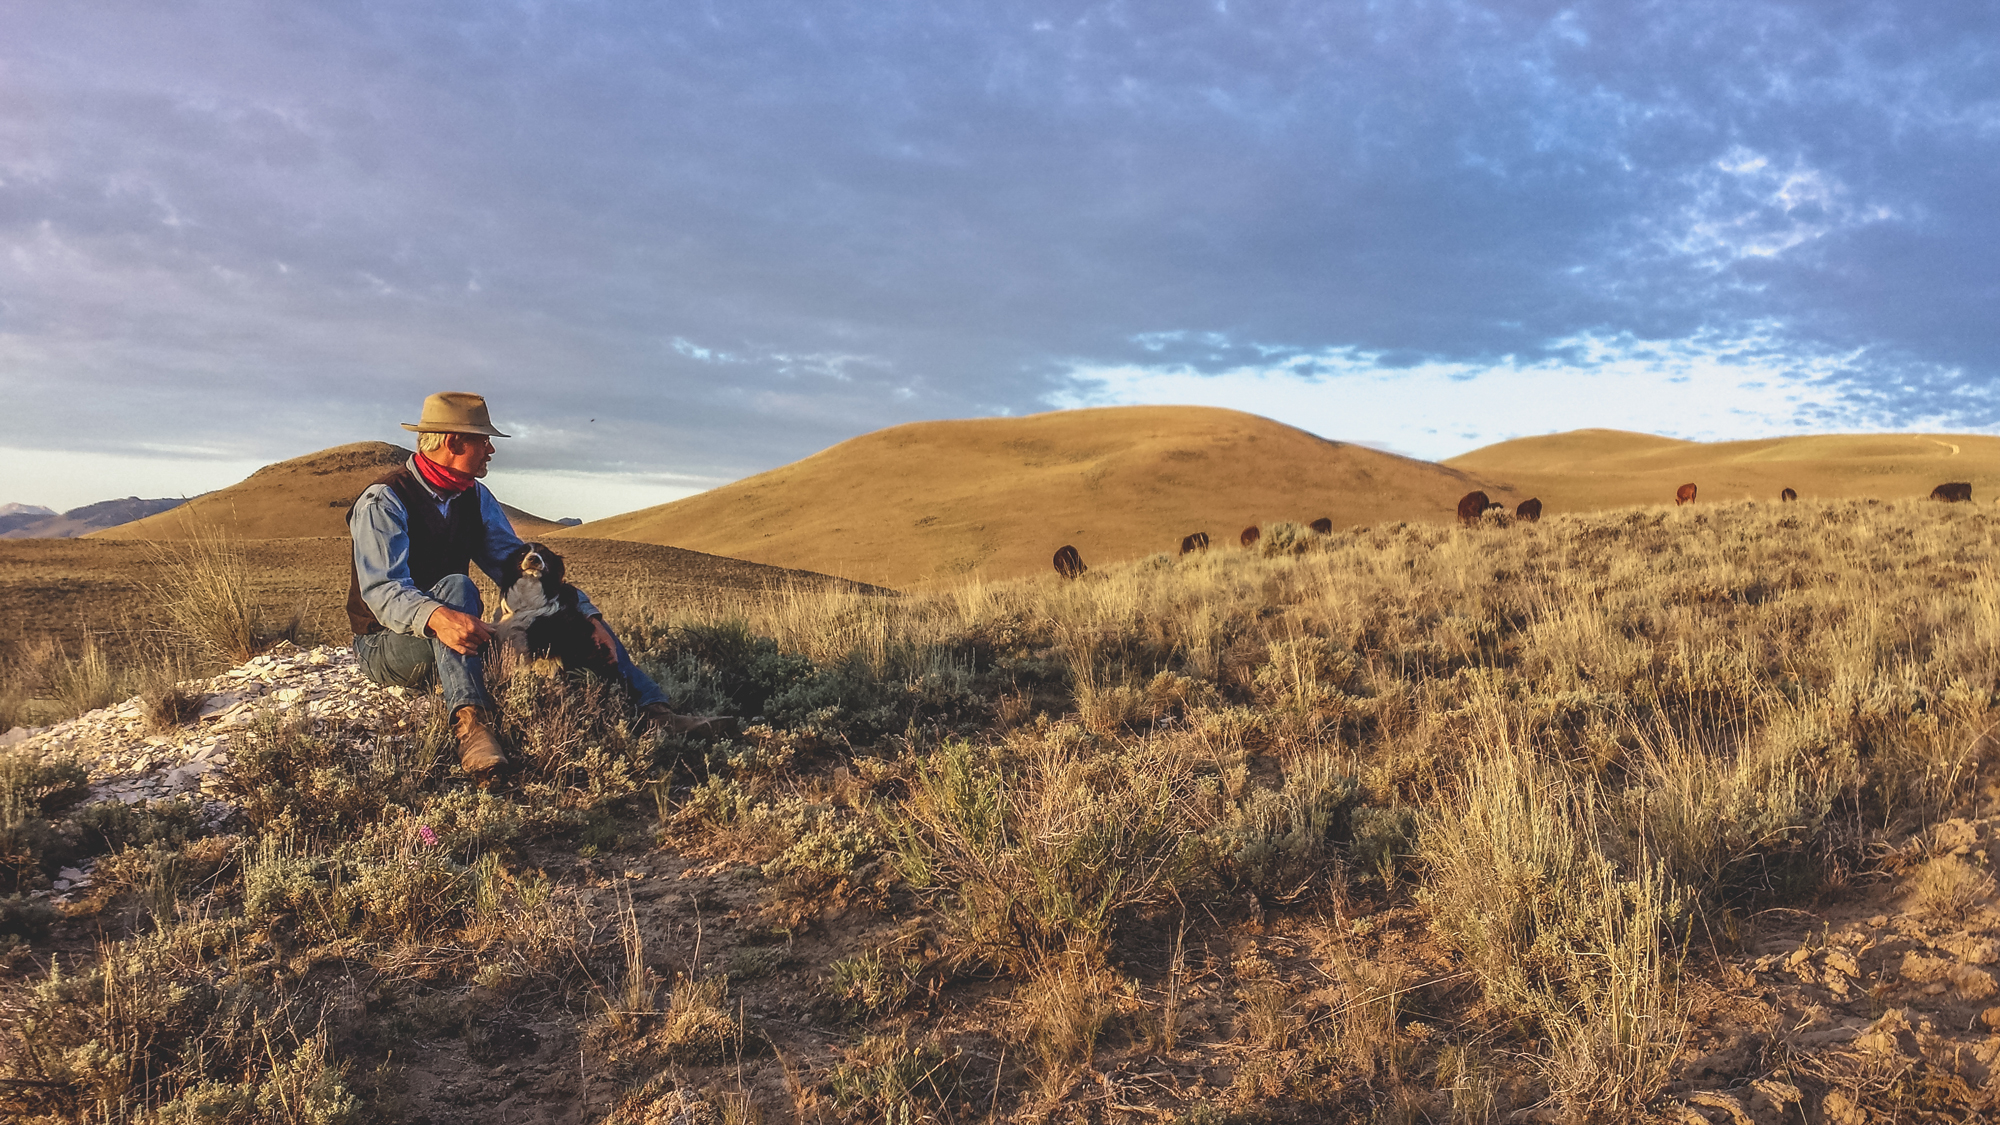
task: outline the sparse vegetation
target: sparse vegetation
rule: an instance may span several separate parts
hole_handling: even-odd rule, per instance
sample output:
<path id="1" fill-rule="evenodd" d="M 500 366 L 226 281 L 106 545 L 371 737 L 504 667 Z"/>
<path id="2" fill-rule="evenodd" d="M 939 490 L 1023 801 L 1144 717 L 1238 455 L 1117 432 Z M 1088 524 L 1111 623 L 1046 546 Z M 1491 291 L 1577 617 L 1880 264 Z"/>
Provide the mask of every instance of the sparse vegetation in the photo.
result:
<path id="1" fill-rule="evenodd" d="M 166 577 L 147 591 L 162 609 L 168 629 L 202 653 L 231 665 L 249 659 L 268 643 L 266 625 L 252 597 L 248 559 L 239 540 L 217 525 L 200 523 L 184 511 L 176 517 L 183 525 L 181 538 L 147 541 L 157 569 Z M 295 618 L 288 629 L 295 637 L 297 622 Z"/>
<path id="2" fill-rule="evenodd" d="M 80 630 L 70 639 L 52 635 L 9 639 L 0 650 L 0 731 L 67 719 L 137 695 L 144 697 L 157 724 L 174 724 L 187 718 L 187 700 L 174 695 L 174 686 L 203 665 L 188 658 L 187 649 L 163 633 L 129 626 L 113 630 Z"/>
<path id="3" fill-rule="evenodd" d="M 1388 526 L 1320 534 L 1267 527 L 1260 548 L 1094 568 L 1081 579 L 969 585 L 892 598 L 824 589 L 701 601 L 601 597 L 634 651 L 688 707 L 740 713 L 744 735 L 717 745 L 641 738 L 603 689 L 492 672 L 521 770 L 483 791 L 455 773 L 437 704 L 419 697 L 386 728 L 271 717 L 247 732 L 226 775 L 239 818 L 216 831 L 184 806 L 79 806 L 80 775 L 59 763 L 0 761 L 0 937 L 16 951 L 0 1014 L 0 1105 L 29 1121 L 406 1120 L 413 1038 L 491 1070 L 520 1064 L 551 1092 L 608 1120 L 1041 1120 L 1099 1102 L 1182 1120 L 1632 1120 L 1662 1109 L 1703 1019 L 1693 999 L 1763 927 L 1904 874 L 1912 911 L 1956 925 L 1986 909 L 1994 885 L 1977 842 L 1934 846 L 1925 828 L 1956 815 L 1987 815 L 2000 650 L 1994 519 L 1964 506 L 1809 504 L 1636 510 L 1469 528 Z M 60 864 L 96 860 L 96 889 L 57 909 L 36 898 Z M 1797 1104 L 1815 1079 L 1754 1059 L 1740 1075 Z M 1939 991 L 1992 996 L 1985 970 L 1935 969 Z M 1776 953 L 1796 965 L 1850 956 L 1821 939 Z M 55 956 L 52 942 L 90 931 L 105 944 Z M 1950 1106 L 1946 1085 L 1892 1095 Z"/>

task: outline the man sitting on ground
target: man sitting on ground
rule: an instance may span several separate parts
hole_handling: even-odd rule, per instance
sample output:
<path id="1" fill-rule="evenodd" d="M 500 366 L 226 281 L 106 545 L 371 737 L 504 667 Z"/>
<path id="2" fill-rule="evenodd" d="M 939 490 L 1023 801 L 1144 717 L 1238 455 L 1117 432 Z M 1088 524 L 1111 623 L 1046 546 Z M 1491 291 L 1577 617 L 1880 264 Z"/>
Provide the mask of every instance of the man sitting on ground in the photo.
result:
<path id="1" fill-rule="evenodd" d="M 492 437 L 508 437 L 492 426 L 483 396 L 448 391 L 426 398 L 419 423 L 401 425 L 418 434 L 418 451 L 404 466 L 376 480 L 360 495 L 347 517 L 352 541 L 352 575 L 347 607 L 360 666 L 371 681 L 418 688 L 438 680 L 453 719 L 463 769 L 478 776 L 505 765 L 493 702 L 486 688 L 482 654 L 492 634 L 468 567 L 474 562 L 498 584 L 502 562 L 522 545 L 503 509 L 480 480 L 494 451 Z M 676 715 L 660 687 L 636 665 L 585 595 L 580 606 L 592 622 L 598 644 L 614 657 L 648 731 L 671 733 L 727 733 L 729 719 Z"/>

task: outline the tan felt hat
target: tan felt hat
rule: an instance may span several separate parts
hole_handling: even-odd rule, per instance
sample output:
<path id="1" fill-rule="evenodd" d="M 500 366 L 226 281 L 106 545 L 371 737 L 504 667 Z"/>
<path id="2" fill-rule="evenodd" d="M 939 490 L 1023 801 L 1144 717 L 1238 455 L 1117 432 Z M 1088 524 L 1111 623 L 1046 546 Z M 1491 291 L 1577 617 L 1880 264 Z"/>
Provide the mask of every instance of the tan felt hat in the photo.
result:
<path id="1" fill-rule="evenodd" d="M 491 423 L 485 399 L 480 395 L 464 392 L 442 392 L 428 396 L 424 403 L 419 424 L 401 423 L 404 429 L 421 433 L 462 433 L 506 437 L 510 436 L 498 431 Z"/>

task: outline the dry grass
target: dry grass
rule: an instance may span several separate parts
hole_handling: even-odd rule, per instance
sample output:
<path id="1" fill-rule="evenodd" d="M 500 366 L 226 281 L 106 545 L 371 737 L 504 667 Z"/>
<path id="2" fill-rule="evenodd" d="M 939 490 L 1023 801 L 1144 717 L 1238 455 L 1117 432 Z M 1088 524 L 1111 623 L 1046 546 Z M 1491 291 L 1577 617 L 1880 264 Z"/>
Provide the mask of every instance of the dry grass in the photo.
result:
<path id="1" fill-rule="evenodd" d="M 424 701 L 390 731 L 263 727 L 235 753 L 243 839 L 223 861 L 156 833 L 147 845 L 203 879 L 162 881 L 145 916 L 178 933 L 201 920 L 242 936 L 176 955 L 176 971 L 246 962 L 255 943 L 429 982 L 464 1004 L 540 1004 L 601 1058 L 676 1070 L 671 1092 L 626 1069 L 624 1114 L 756 1111 L 742 1068 L 784 1067 L 788 1104 L 761 1103 L 768 1118 L 1043 1119 L 1092 1100 L 1196 1118 L 1501 1121 L 1524 1109 L 1579 1122 L 1637 1119 L 1672 1078 L 1690 1016 L 1683 985 L 1706 951 L 1769 906 L 1806 906 L 1930 822 L 1969 809 L 1988 777 L 2000 643 L 1994 518 L 1966 506 L 1806 504 L 1637 510 L 1476 528 L 1386 526 L 1305 539 L 1302 550 L 1224 551 L 1093 569 L 1084 579 L 973 583 L 895 598 L 824 588 L 672 600 L 637 593 L 612 609 L 635 648 L 684 698 L 759 719 L 737 743 L 652 745 L 633 736 L 614 700 L 494 677 L 526 768 L 503 788 L 468 791 L 436 756 L 442 733 Z M 731 978 L 693 952 L 668 989 L 649 967 L 641 917 L 685 896 L 697 922 L 722 887 L 740 943 L 825 950 L 793 983 Z M 670 846 L 736 872 L 665 883 L 649 907 L 539 874 L 525 856 L 647 854 L 655 815 Z M 15 798 L 16 883 L 32 889 L 76 853 L 61 807 Z M 305 1017 L 285 1048 L 241 1073 L 288 1096 L 311 1085 L 286 1073 L 339 1074 L 341 1038 Z M 1941 856 L 1916 877 L 1920 906 L 1949 916 L 1990 893 L 1983 865 Z M 781 1013 L 803 987 L 841 1008 L 834 1020 L 769 1017 L 798 1050 L 759 1064 L 760 1001 Z M 1331 935 L 1314 957 L 1249 948 L 1314 926 Z M 1234 1073 L 1196 1099 L 1143 1076 Z M 0 1025 L 19 1043 L 21 999 L 42 978 L 13 985 Z M 90 1082 L 114 1083 L 125 1070 L 94 1062 Z"/>
<path id="2" fill-rule="evenodd" d="M 216 525 L 189 524 L 180 538 L 149 543 L 157 570 L 167 577 L 146 591 L 162 610 L 167 628 L 203 653 L 230 666 L 248 660 L 268 641 L 261 615 L 252 600 L 250 563 L 240 540 Z M 295 636 L 298 622 L 294 616 L 290 630 Z"/>
<path id="3" fill-rule="evenodd" d="M 1091 754 L 1065 731 L 1055 730 L 1023 748 L 1021 758 L 994 768 L 981 765 L 968 745 L 956 742 L 939 751 L 912 781 L 910 796 L 893 818 L 904 876 L 914 888 L 938 895 L 952 928 L 955 960 L 996 964 L 1039 980 L 1071 980 L 1075 958 L 1097 964 L 1120 915 L 1167 902 L 1204 859 L 1202 833 L 1213 815 L 1191 764 L 1161 747 L 1147 753 Z"/>
<path id="4" fill-rule="evenodd" d="M 1942 918 L 1961 919 L 1975 906 L 1991 897 L 1995 889 L 1995 880 L 1982 865 L 1967 862 L 1956 855 L 1947 854 L 1933 858 L 1919 869 L 1913 881 L 1914 904 L 1923 912 Z"/>
<path id="5" fill-rule="evenodd" d="M 1041 998 L 1065 957 L 1115 941 L 1119 926 L 1172 898 L 1251 884 L 1276 903 L 1324 894 L 1268 865 L 1292 857 L 1299 872 L 1346 860 L 1389 889 L 1415 873 L 1434 928 L 1468 957 L 1488 1003 L 1537 1027 L 1541 1096 L 1577 1119 L 1613 1119 L 1642 1107 L 1665 1082 L 1685 1029 L 1675 982 L 1688 933 L 1728 931 L 1750 909 L 1804 901 L 1863 861 L 1871 841 L 1903 835 L 1963 804 L 1985 769 L 2000 620 L 1984 591 L 1995 564 L 1987 513 L 1939 506 L 1846 504 L 1641 510 L 1481 529 L 1389 528 L 1330 536 L 1302 554 L 1215 554 L 1100 571 L 1074 583 L 973 584 L 894 600 L 801 598 L 754 606 L 682 607 L 682 623 L 742 618 L 746 629 L 823 660 L 858 652 L 881 677 L 910 677 L 951 662 L 969 641 L 995 647 L 993 676 L 1008 675 L 1008 729 L 978 753 L 946 744 L 916 774 L 908 798 L 892 811 L 912 885 L 938 888 L 946 954 L 1005 966 Z M 1025 685 L 1007 656 L 1040 652 L 1056 667 L 1075 726 L 1031 719 L 1050 688 Z M 1341 1039 L 1365 1044 L 1347 1065 L 1396 1073 L 1393 1001 L 1375 1033 L 1361 1005 Z M 1278 989 L 1250 983 L 1241 1030 L 1250 1042 L 1276 1043 Z M 1496 1087 L 1461 1058 L 1455 1082 L 1469 1105 L 1488 1105 Z M 1320 853 L 1345 831 L 1354 840 L 1340 855 Z M 1070 1015 L 1087 1027 L 1092 1006 L 1078 998 Z M 1114 834 L 1099 806 L 1122 809 Z"/>
<path id="6" fill-rule="evenodd" d="M 15 640 L 0 653 L 0 733 L 15 726 L 46 725 L 137 696 L 144 697 L 157 724 L 170 725 L 186 718 L 185 699 L 175 695 L 176 685 L 206 666 L 175 638 L 154 630 L 126 626 L 115 630 L 79 629 L 73 639 L 48 636 Z"/>

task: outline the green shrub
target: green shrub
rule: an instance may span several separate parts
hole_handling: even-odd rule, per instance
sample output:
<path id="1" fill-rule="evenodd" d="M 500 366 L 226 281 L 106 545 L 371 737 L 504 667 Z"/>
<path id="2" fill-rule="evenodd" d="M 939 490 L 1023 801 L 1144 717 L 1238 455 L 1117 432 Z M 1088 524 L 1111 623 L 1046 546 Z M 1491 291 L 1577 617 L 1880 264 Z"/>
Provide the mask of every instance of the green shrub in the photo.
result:
<path id="1" fill-rule="evenodd" d="M 423 844 L 412 821 L 392 821 L 371 825 L 359 838 L 339 844 L 325 855 L 303 854 L 268 836 L 258 840 L 243 876 L 245 919 L 262 926 L 286 921 L 304 935 L 322 941 L 354 939 L 376 947 L 407 938 L 430 940 L 469 921 L 479 883 L 467 869 L 453 862 L 443 848 Z"/>
<path id="2" fill-rule="evenodd" d="M 1228 886 L 1253 891 L 1260 899 L 1287 900 L 1298 896 L 1314 879 L 1322 875 L 1331 859 L 1331 842 L 1347 833 L 1352 808 L 1361 791 L 1353 775 L 1339 771 L 1324 755 L 1300 759 L 1287 772 L 1282 790 L 1251 788 L 1214 832 L 1217 871 Z"/>
<path id="3" fill-rule="evenodd" d="M 959 1053 L 931 1040 L 913 1040 L 907 1034 L 870 1036 L 846 1051 L 827 1077 L 836 1104 L 851 1111 L 869 1113 L 884 1121 L 912 1121 L 927 1118 L 927 1110 L 948 1107 L 962 1088 L 965 1063 Z"/>
<path id="4" fill-rule="evenodd" d="M 301 843 L 343 840 L 380 818 L 390 805 L 410 806 L 427 779 L 436 749 L 413 737 L 384 732 L 365 742 L 326 724 L 277 712 L 262 711 L 222 776 L 222 791 L 238 804 L 253 831 L 278 835 Z"/>
<path id="5" fill-rule="evenodd" d="M 873 950 L 831 962 L 825 988 L 828 996 L 839 1003 L 847 1017 L 853 1019 L 868 1018 L 894 1011 L 908 1001 L 916 989 L 923 966 L 918 959 L 884 950 Z"/>
<path id="6" fill-rule="evenodd" d="M 45 903 L 14 894 L 0 899 L 0 938 L 32 941 L 45 936 L 57 917 L 56 911 Z"/>
<path id="7" fill-rule="evenodd" d="M 813 675 L 813 662 L 802 654 L 781 652 L 772 638 L 753 635 L 744 620 L 731 620 L 710 624 L 692 624 L 668 631 L 656 640 L 643 642 L 643 664 L 683 713 L 721 713 L 748 717 L 766 714 L 769 699 Z"/>
<path id="8" fill-rule="evenodd" d="M 423 803 L 414 819 L 432 830 L 439 850 L 464 862 L 505 847 L 522 833 L 526 819 L 518 803 L 484 790 L 457 790 L 435 795 Z"/>
<path id="9" fill-rule="evenodd" d="M 882 842 L 871 825 L 850 814 L 844 815 L 832 805 L 800 805 L 782 828 L 792 836 L 792 842 L 760 869 L 765 878 L 786 881 L 797 892 L 812 895 L 828 894 L 847 884 L 859 868 L 880 850 Z"/>
<path id="10" fill-rule="evenodd" d="M 326 1039 L 323 1033 L 309 1039 L 253 1081 L 205 1081 L 161 1106 L 156 1119 L 158 1125 L 354 1125 L 364 1119 L 361 1102 L 346 1086 L 340 1069 L 330 1061 Z"/>
<path id="11" fill-rule="evenodd" d="M 1352 838 L 1349 848 L 1353 865 L 1363 875 L 1379 879 L 1385 885 L 1393 885 L 1406 862 L 1418 853 L 1418 818 L 1415 810 L 1405 807 L 1365 807 L 1354 810 L 1351 818 Z"/>
<path id="12" fill-rule="evenodd" d="M 144 847 L 155 844 L 178 847 L 205 833 L 200 810 L 192 801 L 182 798 L 142 800 L 129 805 L 119 801 L 96 802 L 79 810 L 70 818 L 80 832 L 83 849 L 88 854 L 105 854 L 129 846 Z"/>
<path id="13" fill-rule="evenodd" d="M 18 992 L 0 1018 L 17 1049 L 0 1058 L 0 1076 L 28 1120 L 223 1122 L 264 1125 L 302 1121 L 325 1125 L 354 1122 L 359 1105 L 345 1090 L 321 1034 L 296 1030 L 311 1023 L 288 1009 L 285 997 L 230 977 L 204 961 L 206 949 L 228 943 L 221 934 L 183 927 L 109 946 L 91 967 L 73 974 L 54 962 L 45 978 Z"/>
<path id="14" fill-rule="evenodd" d="M 71 757 L 59 756 L 44 760 L 33 760 L 26 752 L 0 753 L 0 799 L 16 799 L 26 808 L 43 815 L 54 813 L 74 803 L 87 793 L 89 787 L 88 772 Z"/>
<path id="15" fill-rule="evenodd" d="M 1155 746 L 1078 757 L 1059 738 L 1022 762 L 995 767 L 991 753 L 954 740 L 929 757 L 915 772 L 908 801 L 889 820 L 905 879 L 947 906 L 957 940 L 955 960 L 991 962 L 1022 973 L 1058 954 L 1101 954 L 1120 915 L 1163 902 L 1204 869 L 1209 815 L 1205 789 L 1183 757 Z"/>
<path id="16" fill-rule="evenodd" d="M 638 736 L 624 715 L 622 688 L 593 680 L 575 681 L 545 678 L 523 669 L 507 680 L 496 693 L 500 702 L 505 735 L 516 751 L 515 781 L 522 832 L 576 829 L 590 819 L 593 810 L 641 792 L 652 783 L 653 744 Z"/>
<path id="17" fill-rule="evenodd" d="M 245 919 L 254 924 L 266 924 L 300 914 L 324 892 L 325 884 L 320 877 L 326 866 L 323 858 L 294 853 L 275 837 L 266 836 L 258 840 L 245 867 L 243 885 L 243 908 Z"/>
<path id="18" fill-rule="evenodd" d="M 966 674 L 928 666 L 907 675 L 895 674 L 858 652 L 822 665 L 803 654 L 781 651 L 773 638 L 753 635 L 743 621 L 733 620 L 673 629 L 649 643 L 644 665 L 684 713 L 724 713 L 763 719 L 777 729 L 806 731 L 828 743 L 865 746 L 917 726 L 940 725 L 952 731 L 969 730 L 988 714 L 991 705 L 971 685 Z"/>
<path id="19" fill-rule="evenodd" d="M 71 856 L 71 845 L 50 822 L 50 815 L 80 798 L 88 790 L 87 773 L 71 759 L 36 760 L 21 752 L 0 754 L 0 892 L 15 894 L 42 886 L 45 876 L 54 872 Z"/>

